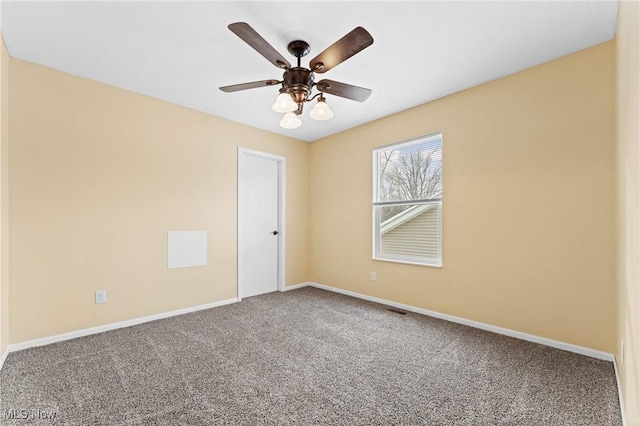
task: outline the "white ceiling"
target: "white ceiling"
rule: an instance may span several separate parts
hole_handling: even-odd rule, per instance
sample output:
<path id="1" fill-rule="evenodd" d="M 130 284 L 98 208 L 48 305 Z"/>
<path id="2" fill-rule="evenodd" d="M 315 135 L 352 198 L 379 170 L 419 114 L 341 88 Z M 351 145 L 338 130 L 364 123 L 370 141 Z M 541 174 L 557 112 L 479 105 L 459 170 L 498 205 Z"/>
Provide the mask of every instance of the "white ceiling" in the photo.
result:
<path id="1" fill-rule="evenodd" d="M 616 28 L 617 1 L 575 2 L 571 1 L 527 2 L 506 1 L 444 2 L 267 2 L 14 2 L 2 1 L 2 30 L 10 55 L 22 59 L 147 95 L 252 126 L 308 141 L 312 141 L 612 39 Z M 311 44 L 311 54 L 302 60 L 304 67 L 316 55 L 356 26 L 365 26 L 375 40 L 373 45 L 316 79 L 327 78 L 372 89 L 373 93 L 364 104 L 327 95 L 327 101 L 335 113 L 334 119 L 322 122 L 313 121 L 308 115 L 311 105 L 307 105 L 301 128 L 286 131 L 278 126 L 281 115 L 270 110 L 279 86 L 262 88 L 228 94 L 218 90 L 219 86 L 265 79 L 280 79 L 282 73 L 230 31 L 226 25 L 239 21 L 247 22 L 294 64 L 286 48 L 291 40 L 302 39 Z"/>

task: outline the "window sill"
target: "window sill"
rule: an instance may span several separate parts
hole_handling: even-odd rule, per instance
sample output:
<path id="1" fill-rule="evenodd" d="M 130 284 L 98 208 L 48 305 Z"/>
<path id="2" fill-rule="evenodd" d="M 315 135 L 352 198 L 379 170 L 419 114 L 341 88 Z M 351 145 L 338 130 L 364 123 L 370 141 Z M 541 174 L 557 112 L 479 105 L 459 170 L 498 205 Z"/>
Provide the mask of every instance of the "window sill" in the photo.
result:
<path id="1" fill-rule="evenodd" d="M 418 266 L 428 267 L 432 268 L 441 269 L 443 267 L 441 263 L 425 263 L 400 260 L 373 257 L 372 260 L 377 261 L 387 262 L 394 263 L 411 265 Z"/>

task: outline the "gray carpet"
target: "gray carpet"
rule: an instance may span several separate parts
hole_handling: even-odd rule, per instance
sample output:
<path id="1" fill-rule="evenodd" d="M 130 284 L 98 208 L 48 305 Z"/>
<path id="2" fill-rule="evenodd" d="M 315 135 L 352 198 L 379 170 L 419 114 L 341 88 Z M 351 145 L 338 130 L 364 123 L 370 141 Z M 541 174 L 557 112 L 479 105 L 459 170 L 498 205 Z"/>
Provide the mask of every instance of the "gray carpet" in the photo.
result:
<path id="1" fill-rule="evenodd" d="M 0 412 L 4 417 L 1 424 L 61 424 L 262 425 L 418 425 L 621 425 L 614 369 L 610 363 L 415 314 L 401 315 L 388 311 L 387 307 L 312 288 L 247 298 L 240 303 L 10 354 L 0 374 Z M 53 421 L 38 419 L 53 411 L 56 416 Z M 6 417 L 29 416 L 28 421 Z"/>

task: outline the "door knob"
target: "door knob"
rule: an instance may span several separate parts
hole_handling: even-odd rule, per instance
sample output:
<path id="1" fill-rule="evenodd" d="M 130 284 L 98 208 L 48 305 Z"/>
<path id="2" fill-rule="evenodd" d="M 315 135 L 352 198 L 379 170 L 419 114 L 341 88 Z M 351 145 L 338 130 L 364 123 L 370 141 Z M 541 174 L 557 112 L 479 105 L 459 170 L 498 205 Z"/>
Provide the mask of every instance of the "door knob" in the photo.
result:
<path id="1" fill-rule="evenodd" d="M 278 235 L 279 234 L 278 231 L 273 231 L 272 234 L 274 235 Z"/>

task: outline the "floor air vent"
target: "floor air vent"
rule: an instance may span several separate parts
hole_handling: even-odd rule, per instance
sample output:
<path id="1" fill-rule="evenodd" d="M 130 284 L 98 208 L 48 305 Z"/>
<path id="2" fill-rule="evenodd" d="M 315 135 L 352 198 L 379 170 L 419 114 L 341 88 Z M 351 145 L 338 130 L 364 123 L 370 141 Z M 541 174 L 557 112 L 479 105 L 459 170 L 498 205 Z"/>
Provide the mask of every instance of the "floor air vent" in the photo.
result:
<path id="1" fill-rule="evenodd" d="M 407 313 L 407 312 L 400 310 L 392 308 L 388 308 L 385 310 L 387 310 L 394 313 L 401 315 L 406 315 Z"/>

